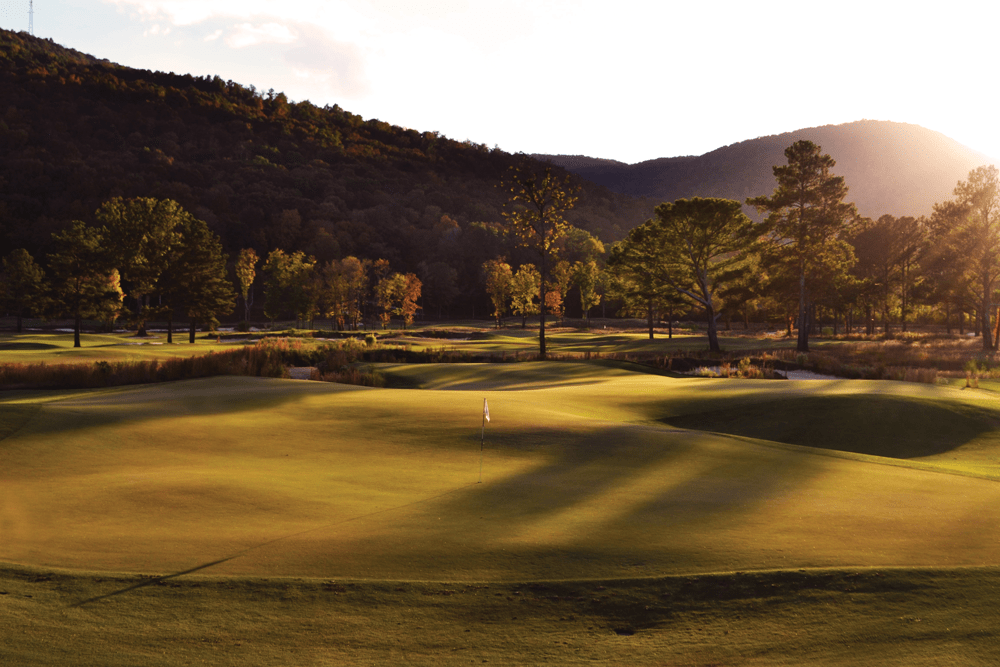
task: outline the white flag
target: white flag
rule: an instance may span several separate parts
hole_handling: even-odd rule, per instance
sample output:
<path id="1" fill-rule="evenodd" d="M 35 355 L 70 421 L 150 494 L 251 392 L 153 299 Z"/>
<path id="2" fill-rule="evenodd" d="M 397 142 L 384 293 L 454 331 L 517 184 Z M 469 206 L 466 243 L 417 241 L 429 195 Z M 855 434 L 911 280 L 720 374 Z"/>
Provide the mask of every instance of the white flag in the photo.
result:
<path id="1" fill-rule="evenodd" d="M 484 410 L 483 414 L 484 414 L 485 421 L 489 422 L 490 420 L 489 410 L 488 408 L 487 399 L 484 398 Z"/>

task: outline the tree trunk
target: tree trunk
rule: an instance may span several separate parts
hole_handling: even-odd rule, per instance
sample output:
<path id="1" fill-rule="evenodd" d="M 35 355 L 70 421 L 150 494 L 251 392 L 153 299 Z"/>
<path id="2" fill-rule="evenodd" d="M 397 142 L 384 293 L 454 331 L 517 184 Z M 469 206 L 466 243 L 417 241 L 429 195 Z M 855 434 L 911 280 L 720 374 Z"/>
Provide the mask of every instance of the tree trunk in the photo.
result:
<path id="1" fill-rule="evenodd" d="M 194 320 L 191 320 L 189 326 L 189 343 L 194 344 L 195 342 L 195 338 L 196 324 Z"/>
<path id="2" fill-rule="evenodd" d="M 22 315 L 20 311 L 19 311 L 17 315 L 17 326 L 16 331 L 18 334 L 22 333 Z"/>
<path id="3" fill-rule="evenodd" d="M 808 327 L 807 300 L 806 295 L 805 272 L 804 263 L 800 267 L 800 291 L 799 304 L 797 352 L 808 352 L 808 338 L 809 332 Z"/>
<path id="4" fill-rule="evenodd" d="M 993 349 L 996 350 L 1000 344 L 1000 306 L 998 306 L 996 320 L 997 324 L 996 331 L 993 343 Z"/>
<path id="5" fill-rule="evenodd" d="M 546 312 L 546 304 L 545 300 L 546 292 L 546 273 L 545 250 L 543 245 L 540 264 L 540 311 L 539 348 L 539 360 L 546 360 L 545 324 Z"/>
<path id="6" fill-rule="evenodd" d="M 75 317 L 74 328 L 74 348 L 81 348 L 81 338 L 82 318 L 79 314 Z"/>
<path id="7" fill-rule="evenodd" d="M 653 308 L 653 300 L 649 298 L 647 309 L 648 333 L 648 338 L 653 341 L 654 338 Z"/>
<path id="8" fill-rule="evenodd" d="M 991 281 L 988 272 L 983 278 L 983 296 L 982 315 L 983 351 L 993 350 L 993 345 L 992 338 L 990 334 L 992 330 L 990 322 L 992 309 L 991 298 Z"/>
<path id="9" fill-rule="evenodd" d="M 708 338 L 710 351 L 715 352 L 722 352 L 718 342 L 717 331 L 717 326 L 716 322 L 717 318 L 712 307 L 709 306 L 706 308 L 708 316 Z"/>
<path id="10" fill-rule="evenodd" d="M 168 319 L 168 338 L 167 342 L 168 344 L 172 344 L 172 314 Z"/>
<path id="11" fill-rule="evenodd" d="M 671 307 L 668 311 L 668 339 L 672 339 L 672 328 L 673 310 Z"/>

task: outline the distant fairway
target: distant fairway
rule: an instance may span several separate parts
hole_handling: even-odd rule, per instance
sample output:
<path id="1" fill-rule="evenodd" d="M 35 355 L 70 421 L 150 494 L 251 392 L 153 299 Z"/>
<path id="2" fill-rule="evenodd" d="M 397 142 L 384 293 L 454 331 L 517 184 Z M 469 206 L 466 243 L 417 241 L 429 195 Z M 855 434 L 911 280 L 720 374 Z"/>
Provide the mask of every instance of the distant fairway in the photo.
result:
<path id="1" fill-rule="evenodd" d="M 667 378 L 593 364 L 426 365 L 385 369 L 441 390 L 367 389 L 319 383 L 245 378 L 220 378 L 114 390 L 0 396 L 0 427 L 9 433 L 0 446 L 0 561 L 39 566 L 166 574 L 215 563 L 205 574 L 470 581 L 592 578 L 794 567 L 987 565 L 1000 562 L 1000 543 L 992 529 L 1000 520 L 1000 485 L 992 480 L 1000 447 L 992 426 L 1000 421 L 1000 407 L 989 393 L 888 382 L 762 382 Z M 477 484 L 482 397 L 491 405 L 482 484 Z M 819 444 L 861 455 L 797 446 L 812 428 Z M 895 458 L 870 457 L 890 440 Z M 831 405 L 829 422 L 816 422 L 825 401 Z M 879 404 L 891 413 L 889 423 L 877 422 Z"/>

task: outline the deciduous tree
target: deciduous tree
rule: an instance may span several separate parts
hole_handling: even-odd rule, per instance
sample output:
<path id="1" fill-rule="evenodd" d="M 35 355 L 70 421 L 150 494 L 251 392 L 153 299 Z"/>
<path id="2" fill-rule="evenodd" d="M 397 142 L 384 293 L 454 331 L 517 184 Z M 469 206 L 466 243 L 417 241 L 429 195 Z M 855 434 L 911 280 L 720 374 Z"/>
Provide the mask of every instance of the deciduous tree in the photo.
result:
<path id="1" fill-rule="evenodd" d="M 513 314 L 522 318 L 522 328 L 526 328 L 526 321 L 528 316 L 539 313 L 539 304 L 537 300 L 539 296 L 541 277 L 536 267 L 531 264 L 523 264 L 514 275 L 511 282 L 511 307 Z"/>
<path id="2" fill-rule="evenodd" d="M 562 216 L 573 207 L 578 198 L 578 188 L 573 185 L 569 175 L 561 176 L 552 166 L 538 167 L 524 160 L 521 165 L 512 168 L 503 184 L 508 200 L 503 214 L 510 230 L 521 244 L 533 250 L 539 258 L 538 268 L 540 277 L 539 302 L 546 303 L 545 294 L 555 244 L 571 226 Z M 539 354 L 542 359 L 546 357 L 545 325 L 544 311 L 540 319 L 539 342 Z"/>
<path id="3" fill-rule="evenodd" d="M 134 318 L 138 336 L 146 335 L 145 323 L 153 314 L 150 304 L 150 296 L 166 286 L 161 284 L 160 278 L 171 259 L 174 248 L 181 240 L 179 226 L 193 218 L 176 202 L 169 199 L 140 198 L 128 199 L 117 197 L 104 203 L 96 213 L 97 220 L 107 231 L 107 249 L 112 266 L 117 268 L 131 296 L 136 299 L 137 308 Z"/>
<path id="4" fill-rule="evenodd" d="M 235 272 L 239 288 L 240 294 L 244 302 L 244 321 L 249 323 L 250 315 L 250 309 L 253 302 L 252 291 L 252 287 L 256 274 L 256 267 L 259 260 L 258 256 L 253 248 L 246 248 L 239 251 L 235 264 Z"/>
<path id="5" fill-rule="evenodd" d="M 486 285 L 486 290 L 492 305 L 496 328 L 501 328 L 503 315 L 507 310 L 510 301 L 513 276 L 511 266 L 499 258 L 488 260 L 482 267 Z"/>
<path id="6" fill-rule="evenodd" d="M 601 303 L 601 295 L 598 291 L 602 281 L 602 270 L 595 260 L 575 262 L 572 270 L 573 282 L 578 288 L 580 292 L 581 309 L 589 327 L 590 321 L 590 310 Z"/>

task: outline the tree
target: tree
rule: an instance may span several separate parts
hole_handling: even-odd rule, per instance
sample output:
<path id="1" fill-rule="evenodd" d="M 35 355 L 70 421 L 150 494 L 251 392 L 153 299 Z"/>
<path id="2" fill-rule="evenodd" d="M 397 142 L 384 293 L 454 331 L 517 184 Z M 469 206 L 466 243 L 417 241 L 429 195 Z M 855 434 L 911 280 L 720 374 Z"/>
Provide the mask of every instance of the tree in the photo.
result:
<path id="1" fill-rule="evenodd" d="M 535 300 L 539 297 L 541 277 L 536 267 L 530 263 L 521 266 L 511 280 L 511 309 L 513 314 L 522 318 L 522 328 L 526 328 L 527 317 L 539 312 L 539 303 Z"/>
<path id="2" fill-rule="evenodd" d="M 513 280 L 513 275 L 510 265 L 498 258 L 487 261 L 482 268 L 486 284 L 486 289 L 491 301 L 496 328 L 501 328 L 503 316 L 507 309 L 511 294 L 511 284 Z"/>
<path id="3" fill-rule="evenodd" d="M 153 314 L 150 305 L 150 296 L 163 286 L 160 282 L 160 277 L 170 261 L 175 245 L 180 242 L 179 226 L 193 218 L 178 203 L 169 199 L 137 198 L 125 200 L 119 196 L 104 203 L 96 213 L 97 220 L 106 230 L 107 238 L 114 241 L 107 246 L 112 266 L 117 268 L 131 295 L 136 299 L 137 309 L 134 317 L 138 336 L 146 335 L 145 322 Z"/>
<path id="4" fill-rule="evenodd" d="M 581 308 L 588 327 L 590 323 L 590 310 L 601 303 L 601 295 L 597 292 L 602 282 L 602 271 L 595 260 L 575 262 L 572 268 L 573 283 L 577 286 L 580 292 Z"/>
<path id="5" fill-rule="evenodd" d="M 878 304 L 882 313 L 884 335 L 889 337 L 891 314 L 898 305 L 900 312 L 900 319 L 905 332 L 906 320 L 913 280 L 913 269 L 916 258 L 923 247 L 925 231 L 922 221 L 909 217 L 896 218 L 890 215 L 884 215 L 875 222 L 868 225 L 856 235 L 852 241 L 857 259 L 856 273 L 869 284 L 878 296 Z"/>
<path id="6" fill-rule="evenodd" d="M 44 290 L 44 272 L 41 267 L 37 265 L 28 251 L 22 248 L 13 251 L 2 259 L 3 267 L 2 281 L 0 288 L 3 300 L 4 308 L 15 313 L 17 320 L 17 333 L 22 333 L 22 319 L 25 312 L 32 308 L 37 309 Z"/>
<path id="7" fill-rule="evenodd" d="M 250 310 L 253 300 L 251 289 L 256 275 L 256 266 L 259 260 L 258 256 L 253 248 L 246 248 L 239 251 L 235 265 L 235 272 L 237 279 L 240 292 L 244 302 L 245 312 L 244 322 L 249 323 L 250 314 Z"/>
<path id="8" fill-rule="evenodd" d="M 956 247 L 961 250 L 962 258 L 969 266 L 976 279 L 976 285 L 980 303 L 981 330 L 983 334 L 983 350 L 992 350 L 995 344 L 991 336 L 992 295 L 1000 269 L 1000 178 L 1000 172 L 994 165 L 978 167 L 970 172 L 967 180 L 959 182 L 954 191 L 955 199 L 950 205 L 954 225 L 948 233 Z M 935 205 L 935 214 L 947 207 L 947 202 L 945 206 Z"/>
<path id="9" fill-rule="evenodd" d="M 120 317 L 124 309 L 123 303 L 125 295 L 121 287 L 120 276 L 117 269 L 113 269 L 105 276 L 97 278 L 104 281 L 108 298 L 101 301 L 95 309 L 94 316 L 104 323 L 105 331 L 113 333 L 116 320 Z"/>
<path id="10" fill-rule="evenodd" d="M 409 272 L 401 277 L 402 281 L 397 288 L 397 292 L 398 304 L 395 313 L 402 317 L 404 324 L 404 329 L 412 325 L 416 311 L 420 308 L 417 303 L 421 295 L 422 284 L 415 274 Z"/>
<path id="11" fill-rule="evenodd" d="M 189 320 L 189 342 L 194 343 L 197 324 L 208 324 L 212 330 L 218 323 L 218 318 L 231 312 L 235 305 L 235 294 L 232 286 L 226 277 L 226 259 L 219 239 L 208 227 L 204 221 L 190 217 L 180 224 L 181 241 L 178 246 L 178 253 L 163 274 L 168 286 L 164 294 L 170 306 L 170 320 L 168 332 L 168 342 L 172 342 L 172 322 L 173 306 L 180 307 Z"/>
<path id="12" fill-rule="evenodd" d="M 548 269 L 556 242 L 571 228 L 562 215 L 573 207 L 578 198 L 578 189 L 571 182 L 569 174 L 560 179 L 554 167 L 548 166 L 541 168 L 533 167 L 531 163 L 524 161 L 520 165 L 512 167 L 502 186 L 509 196 L 503 214 L 509 229 L 522 245 L 533 250 L 539 257 L 539 301 L 544 304 L 547 285 Z M 540 319 L 539 344 L 539 357 L 544 360 L 546 355 L 545 330 L 545 312 Z"/>
<path id="13" fill-rule="evenodd" d="M 707 312 L 709 348 L 713 351 L 720 351 L 716 322 L 720 313 L 716 293 L 722 275 L 742 261 L 755 244 L 759 231 L 752 221 L 741 212 L 741 203 L 725 199 L 696 197 L 658 205 L 652 232 L 658 236 L 657 247 L 663 249 L 666 265 L 663 275 L 676 290 L 702 306 Z"/>
<path id="14" fill-rule="evenodd" d="M 263 268 L 265 275 L 265 300 L 264 313 L 272 322 L 285 312 L 292 311 L 298 320 L 310 321 L 314 317 L 316 310 L 316 293 L 310 288 L 316 263 L 314 258 L 305 256 L 300 250 L 289 255 L 279 248 L 270 252 Z"/>
<path id="15" fill-rule="evenodd" d="M 122 293 L 113 289 L 108 278 L 112 271 L 107 262 L 107 255 L 102 246 L 103 237 L 100 230 L 90 227 L 79 221 L 74 221 L 69 228 L 53 235 L 55 252 L 47 256 L 52 276 L 51 284 L 55 307 L 58 312 L 72 316 L 74 320 L 74 347 L 81 347 L 80 337 L 83 319 L 95 316 L 111 302 L 121 303 Z"/>
<path id="16" fill-rule="evenodd" d="M 650 220 L 630 231 L 627 237 L 613 246 L 607 262 L 608 286 L 608 295 L 623 302 L 621 314 L 640 316 L 644 314 L 647 319 L 649 340 L 654 339 L 655 316 L 663 309 L 668 313 L 668 336 L 672 338 L 672 319 L 673 311 L 686 305 L 687 299 L 673 287 L 675 280 L 668 274 L 672 267 L 666 260 L 669 250 L 662 245 L 663 239 L 656 229 L 654 221 Z"/>
<path id="17" fill-rule="evenodd" d="M 799 281 L 798 328 L 797 351 L 808 352 L 810 290 L 812 286 L 808 279 L 825 263 L 849 269 L 837 260 L 845 257 L 843 235 L 848 231 L 849 224 L 857 218 L 855 205 L 843 201 L 848 189 L 842 177 L 834 176 L 830 171 L 836 162 L 828 155 L 821 154 L 821 147 L 806 139 L 796 142 L 784 151 L 788 165 L 772 167 L 778 185 L 770 197 L 748 198 L 747 203 L 768 214 L 766 219 L 775 253 L 791 266 Z"/>
<path id="18" fill-rule="evenodd" d="M 420 262 L 418 269 L 423 287 L 423 292 L 426 305 L 437 310 L 438 319 L 442 317 L 443 308 L 448 307 L 459 293 L 458 286 L 458 271 L 446 263 L 438 261 L 430 263 Z"/>
<path id="19" fill-rule="evenodd" d="M 390 266 L 388 260 L 380 259 L 374 262 L 372 269 L 375 286 L 374 291 L 375 301 L 379 311 L 378 316 L 383 329 L 390 327 L 392 312 L 399 288 L 398 282 L 394 280 L 394 275 L 400 274 L 389 274 Z"/>
<path id="20" fill-rule="evenodd" d="M 551 313 L 558 317 L 560 322 L 564 319 L 565 311 L 565 298 L 571 284 L 573 275 L 571 264 L 565 260 L 559 260 L 554 265 L 550 273 L 551 277 L 546 295 L 546 306 Z"/>

